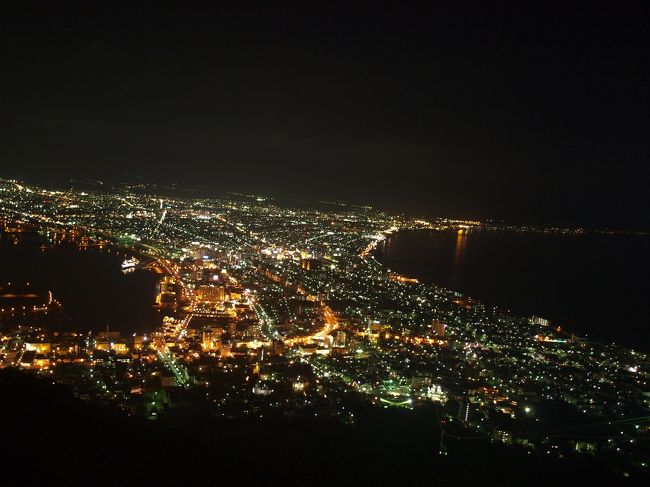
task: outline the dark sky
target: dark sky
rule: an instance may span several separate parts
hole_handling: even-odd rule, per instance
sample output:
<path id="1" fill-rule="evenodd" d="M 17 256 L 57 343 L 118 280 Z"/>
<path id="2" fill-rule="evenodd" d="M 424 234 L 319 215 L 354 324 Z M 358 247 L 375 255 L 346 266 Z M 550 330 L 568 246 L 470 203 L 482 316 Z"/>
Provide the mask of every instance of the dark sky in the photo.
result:
<path id="1" fill-rule="evenodd" d="M 127 172 L 221 191 L 240 191 L 371 203 L 385 208 L 429 215 L 503 218 L 507 220 L 650 228 L 648 188 L 649 78 L 648 7 L 628 2 L 587 3 L 581 8 L 547 2 L 513 9 L 490 1 L 450 8 L 398 1 L 322 7 L 311 1 L 297 8 L 270 1 L 267 8 L 234 9 L 218 2 L 210 9 L 138 2 L 62 2 L 18 2 L 22 11 L 3 11 L 0 86 L 0 174 L 35 181 L 65 182 L 70 177 L 121 180 Z"/>

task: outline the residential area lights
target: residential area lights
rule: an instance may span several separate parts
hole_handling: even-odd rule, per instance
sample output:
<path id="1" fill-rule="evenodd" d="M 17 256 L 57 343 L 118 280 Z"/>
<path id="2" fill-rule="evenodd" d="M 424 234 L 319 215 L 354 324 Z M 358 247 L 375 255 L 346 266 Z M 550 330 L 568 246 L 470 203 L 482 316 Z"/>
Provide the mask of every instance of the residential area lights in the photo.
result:
<path id="1" fill-rule="evenodd" d="M 1 345 L 5 366 L 17 364 L 56 377 L 71 363 L 91 369 L 98 391 L 81 376 L 75 383 L 80 395 L 102 395 L 132 413 L 158 417 L 180 407 L 197 407 L 195 397 L 178 391 L 205 390 L 200 404 L 218 416 L 305 416 L 355 421 L 346 405 L 351 393 L 380 408 L 435 408 L 449 436 L 482 438 L 556 455 L 623 451 L 633 463 L 647 463 L 650 416 L 649 358 L 643 353 L 607 344 L 593 343 L 554 327 L 544 318 L 517 316 L 498 307 L 488 306 L 453 291 L 392 272 L 373 256 L 393 233 L 407 229 L 470 231 L 493 228 L 478 221 L 439 219 L 430 221 L 385 213 L 365 206 L 323 203 L 307 208 L 256 196 L 236 195 L 219 198 L 160 197 L 155 186 L 124 185 L 109 191 L 53 191 L 11 180 L 0 180 L 0 220 L 6 228 L 27 224 L 50 234 L 84 237 L 128 250 L 164 275 L 156 303 L 168 319 L 150 340 L 108 344 L 101 335 L 54 337 L 35 326 L 4 334 Z M 39 366 L 17 353 L 45 342 L 38 354 L 48 359 Z M 563 425 L 550 410 L 567 411 L 578 423 Z M 63 342 L 77 352 L 63 353 Z M 543 229 L 565 233 L 574 230 Z"/>

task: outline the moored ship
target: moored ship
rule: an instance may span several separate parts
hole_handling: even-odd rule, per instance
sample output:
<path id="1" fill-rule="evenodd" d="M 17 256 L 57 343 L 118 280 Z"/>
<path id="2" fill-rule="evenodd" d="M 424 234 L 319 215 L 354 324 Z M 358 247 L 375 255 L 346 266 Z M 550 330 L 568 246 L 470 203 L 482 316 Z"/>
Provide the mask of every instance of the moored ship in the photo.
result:
<path id="1" fill-rule="evenodd" d="M 134 257 L 133 258 L 124 260 L 122 264 L 122 270 L 127 270 L 134 269 L 140 264 L 139 260 Z"/>

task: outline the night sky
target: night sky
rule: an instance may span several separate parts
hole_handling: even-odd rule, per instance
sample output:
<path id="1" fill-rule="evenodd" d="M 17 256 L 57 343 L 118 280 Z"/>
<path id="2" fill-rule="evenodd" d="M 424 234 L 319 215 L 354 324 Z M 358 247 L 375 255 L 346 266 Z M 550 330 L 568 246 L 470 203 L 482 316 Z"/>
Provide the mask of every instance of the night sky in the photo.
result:
<path id="1" fill-rule="evenodd" d="M 186 6 L 165 7 L 160 2 L 50 2 L 19 2 L 21 11 L 4 10 L 1 17 L 0 132 L 0 176 L 63 184 L 70 178 L 96 178 L 114 182 L 138 175 L 164 182 L 177 181 L 219 193 L 242 191 L 294 197 L 368 203 L 413 214 L 504 219 L 515 221 L 650 229 L 649 163 L 649 9 L 640 2 L 590 2 L 579 8 L 558 2 L 510 8 L 491 1 L 459 6 L 456 11 L 427 3 L 391 2 L 319 7 L 312 1 L 297 7 L 270 1 L 267 8 L 221 6 L 217 1 L 210 10 Z"/>

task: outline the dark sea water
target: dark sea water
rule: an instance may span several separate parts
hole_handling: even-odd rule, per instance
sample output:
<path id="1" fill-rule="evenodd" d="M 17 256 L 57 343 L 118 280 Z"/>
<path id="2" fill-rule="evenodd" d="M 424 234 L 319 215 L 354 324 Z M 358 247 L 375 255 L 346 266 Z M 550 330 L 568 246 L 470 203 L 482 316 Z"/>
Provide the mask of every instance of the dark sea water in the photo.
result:
<path id="1" fill-rule="evenodd" d="M 55 297 L 63 306 L 68 319 L 64 327 L 74 331 L 105 330 L 107 325 L 113 330 L 126 334 L 149 331 L 160 322 L 160 315 L 152 306 L 155 295 L 156 275 L 148 271 L 137 271 L 126 275 L 122 273 L 120 266 L 126 255 L 115 249 L 80 248 L 72 244 L 57 245 L 43 250 L 39 247 L 42 242 L 34 236 L 21 237 L 16 245 L 12 235 L 0 235 L 0 282 L 22 284 L 29 282 L 32 286 L 52 291 Z"/>
<path id="2" fill-rule="evenodd" d="M 597 341 L 613 342 L 650 352 L 650 236 L 589 234 L 574 236 L 551 234 L 479 230 L 464 233 L 427 231 L 402 232 L 389 237 L 377 250 L 376 257 L 394 271 L 455 290 L 488 304 L 504 307 L 518 314 L 542 316 L 570 331 Z"/>

